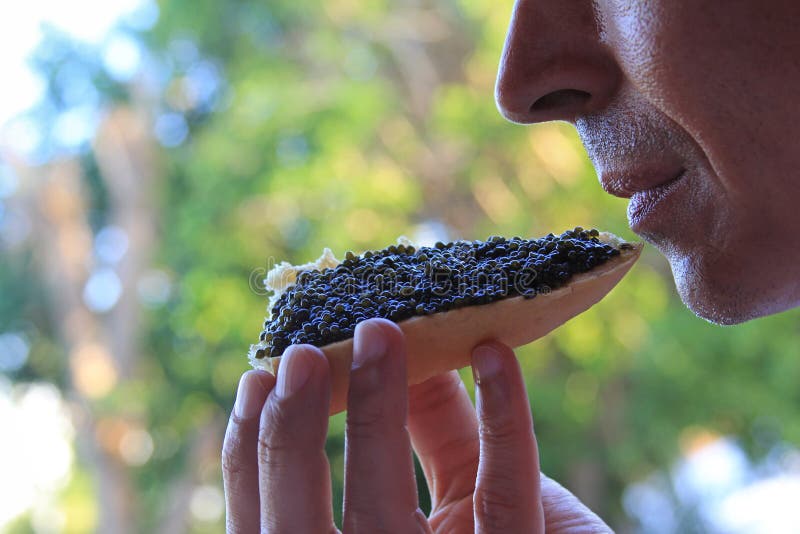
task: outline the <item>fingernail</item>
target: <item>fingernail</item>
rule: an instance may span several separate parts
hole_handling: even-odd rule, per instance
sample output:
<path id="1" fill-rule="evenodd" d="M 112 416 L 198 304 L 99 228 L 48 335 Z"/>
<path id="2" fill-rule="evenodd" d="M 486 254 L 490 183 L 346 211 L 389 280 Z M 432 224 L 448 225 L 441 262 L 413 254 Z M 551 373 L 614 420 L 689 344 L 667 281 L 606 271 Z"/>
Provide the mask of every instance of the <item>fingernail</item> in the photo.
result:
<path id="1" fill-rule="evenodd" d="M 386 353 L 386 342 L 381 327 L 375 324 L 367 322 L 357 324 L 354 341 L 353 364 L 354 367 L 359 367 L 379 359 Z"/>
<path id="2" fill-rule="evenodd" d="M 485 381 L 492 379 L 501 373 L 502 369 L 502 362 L 500 352 L 490 345 L 480 345 L 473 350 L 472 359 L 472 365 L 474 380 L 476 384 L 480 385 Z"/>
<path id="3" fill-rule="evenodd" d="M 239 419 L 247 419 L 252 418 L 260 413 L 267 395 L 266 391 L 257 372 L 253 371 L 247 371 L 241 378 L 238 386 L 236 398 L 234 406 L 234 412 Z"/>
<path id="4" fill-rule="evenodd" d="M 280 398 L 285 398 L 297 391 L 306 383 L 310 375 L 312 363 L 309 356 L 301 351 L 290 348 L 285 352 L 279 367 L 276 388 L 276 393 Z"/>

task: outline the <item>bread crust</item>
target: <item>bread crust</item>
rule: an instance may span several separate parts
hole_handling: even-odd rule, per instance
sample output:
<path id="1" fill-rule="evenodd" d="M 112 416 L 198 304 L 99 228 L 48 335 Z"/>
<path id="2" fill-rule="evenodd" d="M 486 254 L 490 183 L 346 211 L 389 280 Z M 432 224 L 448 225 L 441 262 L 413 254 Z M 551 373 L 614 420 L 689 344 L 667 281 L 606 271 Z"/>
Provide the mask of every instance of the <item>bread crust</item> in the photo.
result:
<path id="1" fill-rule="evenodd" d="M 622 249 L 620 254 L 588 272 L 575 275 L 563 286 L 547 294 L 541 294 L 529 299 L 520 296 L 508 298 L 486 304 L 469 306 L 424 316 L 416 316 L 397 323 L 405 335 L 408 358 L 407 364 L 409 385 L 416 384 L 441 373 L 470 365 L 472 349 L 483 341 L 495 339 L 513 348 L 527 344 L 541 337 L 597 303 L 619 282 L 637 260 L 642 249 L 642 244 L 634 244 L 629 248 Z M 353 347 L 353 338 L 320 347 L 329 362 L 332 382 L 330 415 L 345 411 Z M 279 372 L 281 357 L 250 360 L 255 367 L 274 373 Z M 614 236 L 606 233 L 604 241 L 621 242 Z"/>

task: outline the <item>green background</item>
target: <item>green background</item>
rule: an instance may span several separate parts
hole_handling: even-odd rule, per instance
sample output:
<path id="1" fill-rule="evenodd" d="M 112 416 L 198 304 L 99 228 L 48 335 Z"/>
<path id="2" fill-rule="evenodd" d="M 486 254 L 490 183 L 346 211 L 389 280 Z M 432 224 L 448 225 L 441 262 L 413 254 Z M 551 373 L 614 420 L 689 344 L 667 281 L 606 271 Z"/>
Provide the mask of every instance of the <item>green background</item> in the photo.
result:
<path id="1" fill-rule="evenodd" d="M 563 122 L 525 127 L 504 122 L 493 103 L 493 85 L 511 4 L 481 0 L 400 1 L 312 0 L 234 1 L 162 0 L 158 22 L 151 30 L 119 29 L 140 41 L 145 59 L 143 70 L 131 81 L 117 82 L 103 68 L 98 51 L 51 31 L 36 60 L 49 82 L 48 100 L 32 115 L 43 131 L 71 105 L 66 93 L 80 80 L 90 79 L 97 92 L 91 104 L 103 112 L 95 140 L 76 151 L 61 150 L 56 141 L 46 137 L 39 162 L 13 164 L 26 183 L 26 208 L 36 222 L 37 239 L 4 251 L 0 272 L 0 331 L 24 331 L 32 350 L 24 367 L 7 373 L 13 382 L 48 381 L 60 387 L 76 422 L 76 463 L 60 499 L 65 532 L 91 532 L 114 520 L 121 532 L 156 532 L 170 525 L 193 532 L 220 532 L 225 518 L 199 519 L 185 506 L 187 487 L 220 487 L 219 447 L 249 344 L 258 338 L 266 303 L 251 281 L 274 261 L 307 262 L 328 246 L 338 253 L 384 247 L 399 235 L 478 239 L 494 234 L 536 236 L 577 226 L 598 227 L 635 240 L 625 221 L 625 201 L 604 195 L 574 130 Z M 636 528 L 622 508 L 622 491 L 712 435 L 732 435 L 757 460 L 781 442 L 800 443 L 800 360 L 797 353 L 798 312 L 792 312 L 730 328 L 715 327 L 693 316 L 677 299 L 667 263 L 649 246 L 629 276 L 601 303 L 542 340 L 517 351 L 524 370 L 541 451 L 543 471 L 567 486 L 617 529 Z M 124 288 L 121 302 L 107 314 L 87 311 L 75 296 L 97 263 L 86 243 L 109 223 L 133 235 L 127 257 L 116 267 Z M 336 518 L 341 518 L 343 416 L 332 418 L 328 447 L 333 475 Z M 168 296 L 150 301 L 137 296 L 138 281 L 154 270 L 170 282 Z M 149 436 L 153 450 L 142 464 L 119 452 L 124 436 Z M 186 140 L 170 142 L 167 118 L 187 128 Z M 32 531 L 27 514 L 6 528 L 12 533 Z M 104 348 L 97 357 L 79 350 L 88 338 Z M 152 132 L 158 123 L 167 130 L 167 146 L 159 145 Z M 472 375 L 462 372 L 470 391 Z"/>

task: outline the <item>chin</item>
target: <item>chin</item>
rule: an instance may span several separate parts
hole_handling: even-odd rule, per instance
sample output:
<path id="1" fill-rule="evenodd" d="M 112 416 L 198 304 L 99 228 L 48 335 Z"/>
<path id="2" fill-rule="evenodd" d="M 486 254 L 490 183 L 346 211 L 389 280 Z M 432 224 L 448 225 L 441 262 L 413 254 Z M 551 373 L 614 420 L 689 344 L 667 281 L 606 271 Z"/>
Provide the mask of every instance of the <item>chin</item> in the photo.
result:
<path id="1" fill-rule="evenodd" d="M 764 315 L 763 313 L 759 313 L 730 295 L 719 295 L 693 282 L 690 278 L 676 277 L 676 286 L 681 299 L 685 306 L 691 310 L 697 316 L 713 324 L 725 326 L 740 324 Z"/>
<path id="2" fill-rule="evenodd" d="M 737 270 L 732 272 L 730 263 L 718 262 L 699 262 L 691 258 L 670 258 L 670 264 L 678 292 L 684 304 L 699 317 L 717 325 L 735 325 L 765 316 L 781 312 L 799 306 L 800 302 L 787 298 L 791 293 L 786 291 L 786 286 L 778 283 L 773 279 L 745 275 L 746 271 Z"/>

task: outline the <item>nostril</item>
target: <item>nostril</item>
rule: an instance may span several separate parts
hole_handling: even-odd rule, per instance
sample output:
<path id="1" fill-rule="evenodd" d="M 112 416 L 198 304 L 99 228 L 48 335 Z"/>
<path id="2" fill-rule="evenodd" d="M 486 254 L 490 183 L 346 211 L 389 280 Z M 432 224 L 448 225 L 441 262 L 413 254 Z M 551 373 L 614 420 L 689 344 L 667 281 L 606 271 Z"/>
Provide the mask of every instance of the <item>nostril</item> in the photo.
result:
<path id="1" fill-rule="evenodd" d="M 591 98 L 591 94 L 584 91 L 573 89 L 564 89 L 551 92 L 537 99 L 530 107 L 530 112 L 537 112 L 564 109 L 573 109 L 583 105 Z"/>

